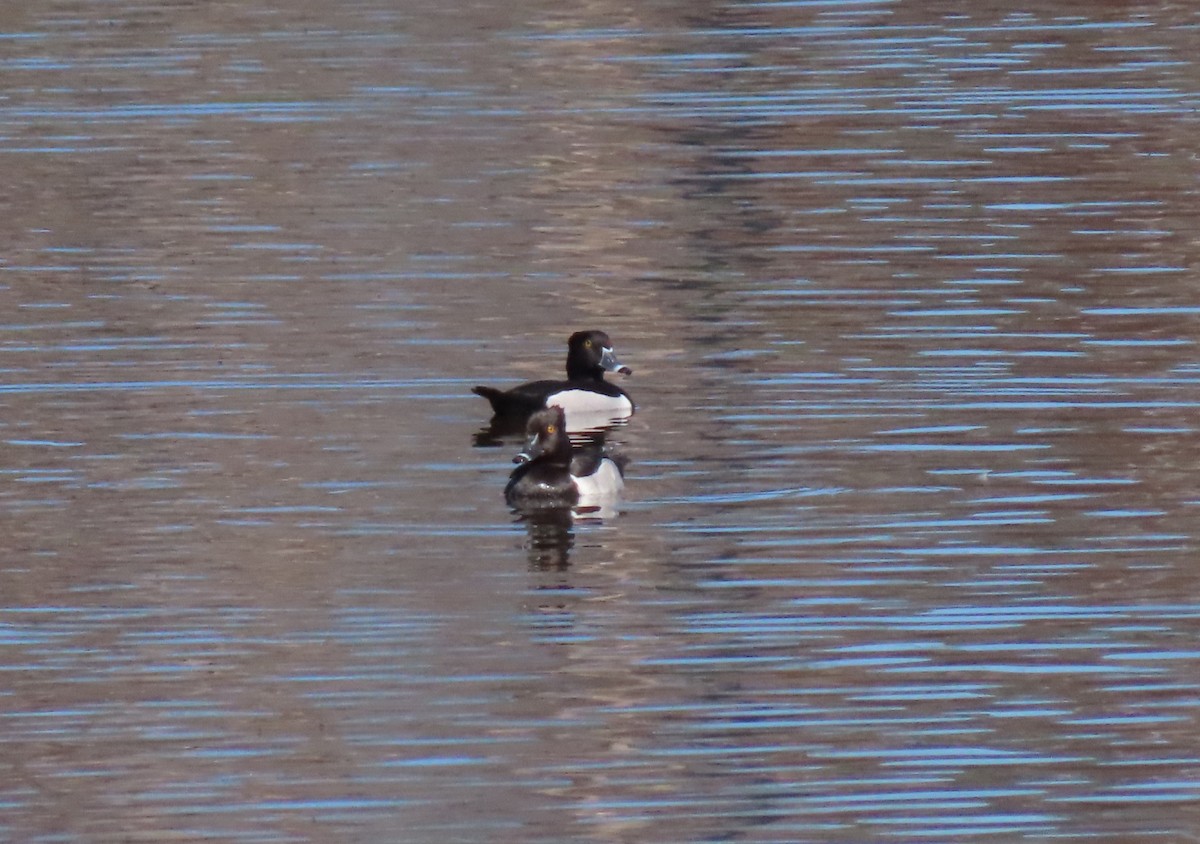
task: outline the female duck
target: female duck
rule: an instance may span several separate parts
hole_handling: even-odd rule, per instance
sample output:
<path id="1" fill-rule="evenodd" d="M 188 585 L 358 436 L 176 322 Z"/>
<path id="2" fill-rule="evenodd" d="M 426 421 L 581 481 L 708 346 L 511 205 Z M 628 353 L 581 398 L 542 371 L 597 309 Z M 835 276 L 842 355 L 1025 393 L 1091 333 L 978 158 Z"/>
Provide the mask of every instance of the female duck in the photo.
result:
<path id="1" fill-rule="evenodd" d="M 519 510 L 534 510 L 556 508 L 573 508 L 604 511 L 613 507 L 623 487 L 622 468 L 597 446 L 573 456 L 571 443 L 565 428 L 565 413 L 559 406 L 536 411 L 530 418 L 527 427 L 528 440 L 523 451 L 514 458 L 514 462 L 520 464 L 513 472 L 505 489 L 505 497 L 509 505 Z"/>
<path id="2" fill-rule="evenodd" d="M 624 390 L 604 380 L 605 371 L 631 375 L 633 370 L 617 361 L 609 335 L 601 331 L 579 331 L 569 337 L 566 365 L 567 380 L 538 380 L 505 391 L 483 385 L 474 387 L 472 392 L 487 399 L 491 404 L 496 418 L 522 420 L 538 409 L 553 406 L 562 407 L 572 417 L 598 417 L 600 425 L 628 418 L 634 411 L 633 402 Z M 573 431 L 590 425 L 573 424 Z"/>

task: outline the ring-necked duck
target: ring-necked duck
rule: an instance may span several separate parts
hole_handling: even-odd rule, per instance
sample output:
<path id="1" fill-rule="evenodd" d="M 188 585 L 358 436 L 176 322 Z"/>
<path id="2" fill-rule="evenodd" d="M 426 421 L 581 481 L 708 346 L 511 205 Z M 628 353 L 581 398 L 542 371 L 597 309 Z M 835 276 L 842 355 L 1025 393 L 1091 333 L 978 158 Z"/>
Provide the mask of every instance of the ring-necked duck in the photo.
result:
<path id="1" fill-rule="evenodd" d="M 582 423 L 595 419 L 598 426 L 627 418 L 634 412 L 634 405 L 628 394 L 619 387 L 604 380 L 604 371 L 632 375 L 632 370 L 618 361 L 608 335 L 601 331 L 579 331 L 569 337 L 566 365 L 567 380 L 538 380 L 505 391 L 483 385 L 474 387 L 472 392 L 485 398 L 491 403 L 495 418 L 523 420 L 538 409 L 551 406 L 562 407 L 572 418 L 572 431 L 594 426 L 589 424 L 575 424 L 576 418 Z"/>
<path id="2" fill-rule="evenodd" d="M 575 453 L 566 431 L 564 410 L 556 406 L 537 411 L 530 417 L 527 427 L 528 440 L 523 451 L 514 458 L 514 462 L 520 464 L 512 473 L 505 489 L 506 500 L 510 506 L 522 510 L 558 508 L 572 508 L 606 510 L 613 507 L 623 487 L 623 468 L 596 443 Z"/>

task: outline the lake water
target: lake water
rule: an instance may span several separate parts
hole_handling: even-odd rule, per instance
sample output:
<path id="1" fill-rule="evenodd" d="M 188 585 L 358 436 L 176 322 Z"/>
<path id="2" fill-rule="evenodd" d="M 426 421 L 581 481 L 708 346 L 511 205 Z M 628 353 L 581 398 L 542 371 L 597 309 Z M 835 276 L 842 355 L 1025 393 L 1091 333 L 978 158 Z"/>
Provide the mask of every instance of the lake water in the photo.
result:
<path id="1" fill-rule="evenodd" d="M 691 3 L 53 2 L 5 10 L 0 22 L 0 839 L 13 842 L 533 842 L 1200 841 L 1200 287 L 1200 16 L 1190 3 L 936 3 L 811 0 Z M 530 526 L 508 511 L 502 493 L 518 438 L 479 438 L 488 410 L 471 385 L 508 385 L 561 372 L 567 334 L 580 327 L 608 330 L 626 364 L 638 414 L 609 440 L 628 457 L 625 506 L 616 518 Z"/>

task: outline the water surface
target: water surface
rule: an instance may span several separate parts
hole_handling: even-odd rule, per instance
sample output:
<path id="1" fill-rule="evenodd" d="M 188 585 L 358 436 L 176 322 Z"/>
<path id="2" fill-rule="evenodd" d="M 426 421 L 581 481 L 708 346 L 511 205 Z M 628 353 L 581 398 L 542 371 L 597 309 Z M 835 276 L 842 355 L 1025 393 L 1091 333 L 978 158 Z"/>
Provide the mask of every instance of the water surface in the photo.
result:
<path id="1" fill-rule="evenodd" d="M 797 2 L 613 4 L 157 4 L 48 2 L 6 14 L 0 27 L 0 307 L 0 519 L 0 838 L 32 842 L 157 840 L 535 842 L 1186 841 L 1200 829 L 1200 584 L 1196 566 L 1197 360 L 1197 15 L 1184 4 L 947 4 Z M 603 327 L 629 366 L 638 415 L 609 439 L 629 457 L 626 508 L 617 518 L 530 527 L 505 508 L 502 491 L 517 440 L 476 446 L 488 415 L 472 384 L 513 384 L 560 371 L 567 333 Z"/>

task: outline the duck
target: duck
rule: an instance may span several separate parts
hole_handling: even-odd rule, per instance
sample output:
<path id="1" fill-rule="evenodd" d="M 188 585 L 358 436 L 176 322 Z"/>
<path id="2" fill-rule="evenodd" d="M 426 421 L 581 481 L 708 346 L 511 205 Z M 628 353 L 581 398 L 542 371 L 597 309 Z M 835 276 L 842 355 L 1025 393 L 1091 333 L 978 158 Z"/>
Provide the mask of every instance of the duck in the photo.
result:
<path id="1" fill-rule="evenodd" d="M 596 330 L 574 332 L 568 340 L 566 364 L 567 380 L 537 380 L 506 390 L 485 386 L 472 387 L 473 393 L 487 399 L 491 405 L 495 420 L 510 420 L 523 421 L 536 411 L 551 406 L 562 407 L 572 421 L 572 430 L 603 426 L 627 419 L 633 414 L 635 406 L 629 394 L 618 386 L 604 379 L 605 371 L 630 376 L 634 370 L 617 360 L 613 344 L 606 332 Z"/>
<path id="2" fill-rule="evenodd" d="M 602 442 L 593 442 L 578 451 L 574 450 L 567 432 L 565 411 L 560 407 L 553 406 L 533 412 L 527 423 L 527 441 L 524 448 L 512 461 L 519 465 L 512 473 L 505 488 L 505 498 L 510 507 L 524 512 L 552 509 L 611 512 L 623 488 L 623 463 L 605 453 Z"/>

